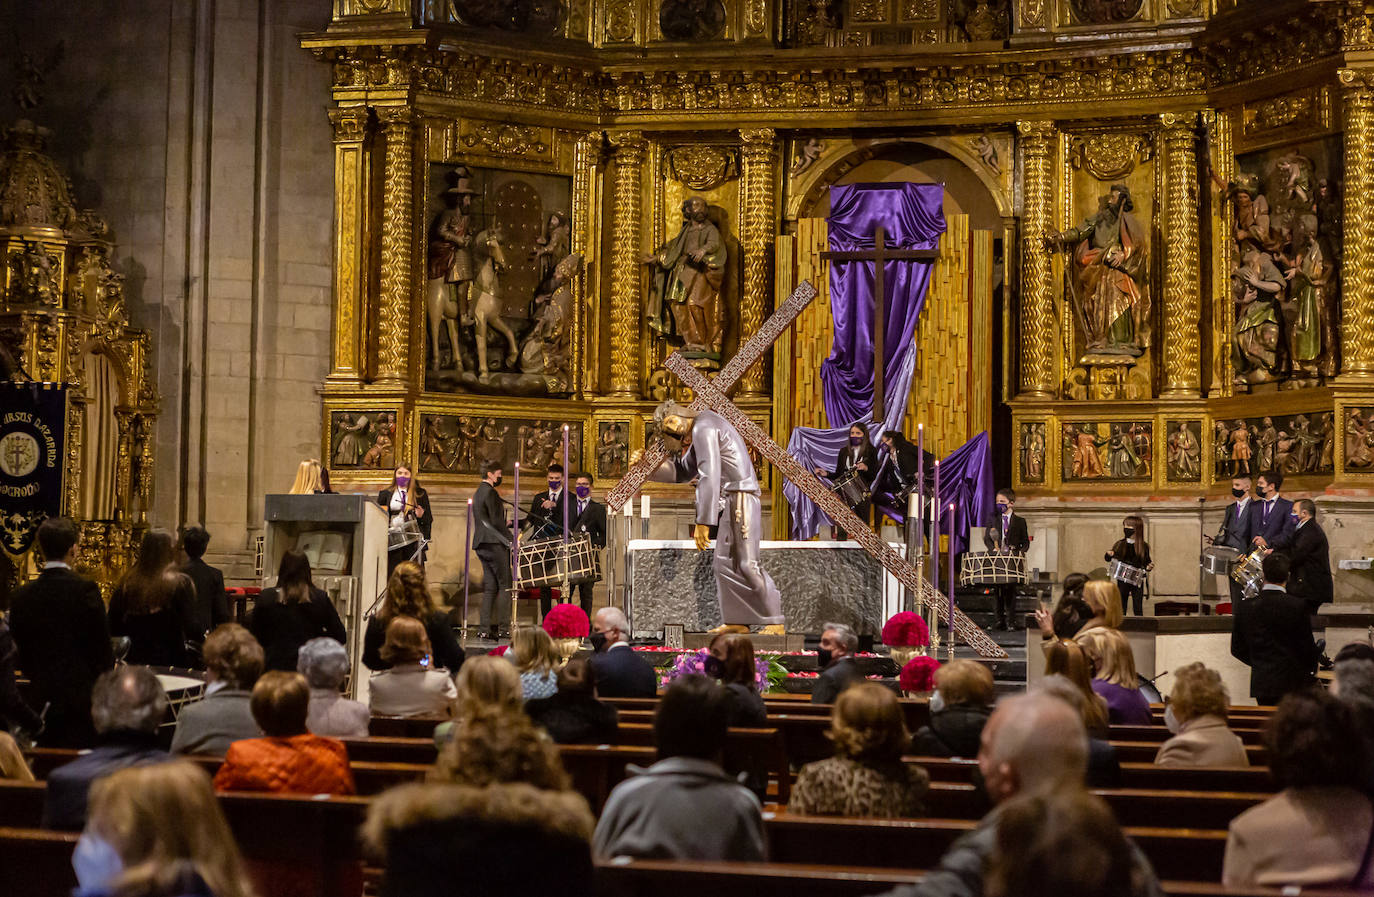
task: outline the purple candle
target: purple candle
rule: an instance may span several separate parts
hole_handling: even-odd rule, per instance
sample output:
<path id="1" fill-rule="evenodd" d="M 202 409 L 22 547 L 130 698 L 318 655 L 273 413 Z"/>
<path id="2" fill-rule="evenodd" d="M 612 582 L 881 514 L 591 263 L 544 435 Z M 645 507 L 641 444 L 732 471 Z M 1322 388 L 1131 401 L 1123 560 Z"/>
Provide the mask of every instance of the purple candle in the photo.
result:
<path id="1" fill-rule="evenodd" d="M 937 593 L 939 589 L 939 551 L 940 529 L 939 498 L 939 462 L 937 459 L 934 463 L 934 476 L 933 493 L 931 502 L 932 512 L 932 537 L 930 545 L 932 587 Z"/>
<path id="2" fill-rule="evenodd" d="M 917 521 L 916 552 L 918 556 L 923 552 L 925 493 L 923 438 L 923 424 L 918 424 L 918 458 L 917 487 L 919 516 Z"/>
<path id="3" fill-rule="evenodd" d="M 467 515 L 465 531 L 464 583 L 464 603 L 463 626 L 464 633 L 467 632 L 470 582 L 469 578 L 471 546 L 471 534 L 474 512 L 472 498 L 467 498 Z"/>
<path id="4" fill-rule="evenodd" d="M 569 481 L 571 470 L 569 462 L 569 425 L 564 424 L 562 430 L 562 440 L 564 479 L 563 524 L 563 541 L 566 546 L 569 540 L 569 515 L 570 501 L 568 495 L 571 485 Z"/>
<path id="5" fill-rule="evenodd" d="M 513 572 L 512 581 L 513 595 L 518 592 L 519 569 L 518 562 L 520 527 L 519 515 L 520 509 L 520 462 L 516 461 L 513 467 L 513 527 L 512 550 L 512 568 Z"/>
<path id="6" fill-rule="evenodd" d="M 950 656 L 953 657 L 954 639 L 955 583 L 955 558 L 954 535 L 957 531 L 957 512 L 955 503 L 950 503 L 949 510 L 951 518 L 950 525 L 950 545 L 948 553 L 949 589 L 948 615 L 949 633 L 949 646 Z"/>

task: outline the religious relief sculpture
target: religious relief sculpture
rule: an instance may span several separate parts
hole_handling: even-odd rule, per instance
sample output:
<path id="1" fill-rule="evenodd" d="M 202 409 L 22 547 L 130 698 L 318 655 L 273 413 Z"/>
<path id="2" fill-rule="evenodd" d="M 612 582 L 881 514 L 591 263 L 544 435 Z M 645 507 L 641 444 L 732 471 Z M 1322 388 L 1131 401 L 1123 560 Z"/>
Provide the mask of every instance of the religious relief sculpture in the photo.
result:
<path id="1" fill-rule="evenodd" d="M 1256 476 L 1267 470 L 1278 470 L 1287 475 L 1322 475 L 1334 472 L 1334 452 L 1336 433 L 1333 413 L 1323 412 L 1216 421 L 1215 425 L 1214 446 L 1214 475 L 1219 479 L 1244 474 Z"/>
<path id="2" fill-rule="evenodd" d="M 540 289 L 547 288 L 549 292 L 538 294 L 534 299 L 531 317 L 535 325 L 526 336 L 521 351 L 520 366 L 523 373 L 541 375 L 550 394 L 570 392 L 572 387 L 571 348 L 573 301 L 571 280 L 583 262 L 581 254 L 568 254 L 558 262 Z"/>
<path id="3" fill-rule="evenodd" d="M 419 470 L 424 473 L 470 475 L 479 473 L 482 461 L 489 458 L 520 460 L 522 471 L 542 472 L 554 461 L 561 463 L 562 422 L 531 421 L 451 414 L 426 414 L 421 418 Z M 580 466 L 582 457 L 582 424 L 570 421 L 569 458 L 574 469 Z"/>
<path id="4" fill-rule="evenodd" d="M 1170 421 L 1168 425 L 1167 458 L 1167 470 L 1169 481 L 1197 482 L 1201 480 L 1201 421 Z"/>
<path id="5" fill-rule="evenodd" d="M 1064 481 L 1094 479 L 1125 480 L 1148 480 L 1152 474 L 1152 454 L 1153 424 L 1149 422 L 1114 422 L 1103 424 L 1087 422 L 1064 423 L 1063 450 L 1063 477 Z"/>
<path id="6" fill-rule="evenodd" d="M 558 0 L 450 0 L 448 6 L 451 16 L 458 22 L 469 26 L 491 28 L 527 35 L 552 35 L 557 33 L 567 14 L 566 5 Z"/>
<path id="7" fill-rule="evenodd" d="M 726 21 L 726 11 L 722 0 L 662 0 L 659 12 L 660 30 L 665 39 L 677 41 L 705 41 L 719 39 L 724 33 Z"/>
<path id="8" fill-rule="evenodd" d="M 394 467 L 397 438 L 396 412 L 365 411 L 361 412 L 335 412 L 332 416 L 330 467 L 334 469 L 362 469 L 385 470 Z"/>
<path id="9" fill-rule="evenodd" d="M 724 309 L 720 298 L 728 252 L 719 229 L 709 218 L 706 200 L 693 196 L 684 202 L 682 208 L 684 223 L 678 235 L 642 259 L 653 269 L 652 285 L 647 312 L 649 326 L 653 332 L 675 344 L 681 344 L 684 357 L 720 361 L 724 328 Z"/>
<path id="10" fill-rule="evenodd" d="M 452 185 L 441 194 L 445 208 L 437 213 L 430 226 L 427 253 L 427 282 L 426 295 L 430 326 L 431 369 L 438 370 L 443 363 L 440 344 L 441 325 L 448 338 L 450 357 L 454 365 L 462 367 L 456 323 L 470 324 L 472 320 L 468 307 L 468 295 L 473 277 L 471 218 L 471 197 L 476 194 L 470 185 L 470 174 L 464 166 L 451 173 Z"/>
<path id="11" fill-rule="evenodd" d="M 819 158 L 823 150 L 823 143 L 818 137 L 808 137 L 804 144 L 797 148 L 796 155 L 789 171 L 793 177 L 800 175 L 811 168 Z"/>
<path id="12" fill-rule="evenodd" d="M 1347 417 L 1345 431 L 1344 467 L 1348 470 L 1361 471 L 1374 470 L 1374 408 L 1366 407 L 1347 408 Z"/>
<path id="13" fill-rule="evenodd" d="M 8 259 L 10 289 L 8 295 L 9 302 L 45 305 L 57 305 L 61 296 L 61 285 L 59 281 L 60 258 L 49 253 L 41 242 L 25 240 L 20 247 L 12 249 Z"/>
<path id="14" fill-rule="evenodd" d="M 1133 206 L 1129 190 L 1124 184 L 1114 184 L 1107 195 L 1100 198 L 1098 212 L 1078 227 L 1044 238 L 1045 251 L 1072 250 L 1071 296 L 1086 339 L 1088 353 L 1138 357 L 1150 344 L 1149 299 L 1146 281 L 1149 256 L 1145 232 L 1132 213 Z"/>
<path id="15" fill-rule="evenodd" d="M 1070 0 L 1069 4 L 1077 20 L 1083 24 L 1100 25 L 1132 21 L 1140 12 L 1143 0 Z"/>
<path id="16" fill-rule="evenodd" d="M 1024 422 L 1021 426 L 1021 481 L 1027 483 L 1044 483 L 1046 443 L 1046 424 L 1042 422 Z"/>
<path id="17" fill-rule="evenodd" d="M 599 477 L 618 478 L 624 476 L 628 465 L 629 451 L 627 424 L 616 421 L 599 423 L 599 433 L 596 448 L 597 470 Z"/>

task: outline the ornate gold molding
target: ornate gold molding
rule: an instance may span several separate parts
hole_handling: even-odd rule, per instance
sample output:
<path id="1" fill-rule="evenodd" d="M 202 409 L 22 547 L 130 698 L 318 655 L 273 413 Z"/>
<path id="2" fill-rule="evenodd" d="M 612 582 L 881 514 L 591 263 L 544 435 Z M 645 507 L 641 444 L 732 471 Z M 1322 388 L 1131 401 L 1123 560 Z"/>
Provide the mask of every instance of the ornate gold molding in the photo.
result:
<path id="1" fill-rule="evenodd" d="M 416 114 L 408 107 L 381 107 L 377 111 L 385 137 L 385 160 L 381 238 L 380 304 L 378 310 L 378 343 L 377 376 L 381 382 L 403 383 L 407 380 L 412 309 L 413 208 L 414 200 L 413 166 Z"/>
<path id="2" fill-rule="evenodd" d="M 1233 377 L 1232 342 L 1236 318 L 1230 279 L 1236 260 L 1234 207 L 1225 198 L 1225 190 L 1203 180 L 1204 189 L 1211 190 L 1211 206 L 1215 211 L 1209 222 L 1212 249 L 1211 282 L 1212 309 L 1211 340 L 1211 379 L 1208 391 L 1209 399 L 1230 396 L 1234 390 Z M 1207 110 L 1202 114 L 1209 145 L 1208 155 L 1216 176 L 1224 186 L 1235 177 L 1235 159 L 1232 142 L 1232 116 L 1228 112 Z"/>
<path id="3" fill-rule="evenodd" d="M 552 129 L 504 122 L 478 121 L 461 119 L 458 126 L 457 144 L 460 148 L 493 154 L 547 160 L 553 157 L 554 143 Z"/>
<path id="4" fill-rule="evenodd" d="M 1200 395 L 1200 310 L 1196 141 L 1197 113 L 1180 114 L 1166 113 L 1160 116 L 1165 165 L 1163 321 L 1164 363 L 1164 387 L 1161 395 L 1169 397 L 1196 397 Z"/>
<path id="5" fill-rule="evenodd" d="M 366 199 L 366 155 L 363 145 L 368 133 L 369 115 L 365 106 L 330 109 L 329 115 L 333 129 L 335 149 L 335 222 L 334 240 L 335 262 L 334 335 L 330 380 L 354 381 L 362 376 L 361 337 L 359 326 L 361 311 L 365 306 L 363 259 Z"/>
<path id="6" fill-rule="evenodd" d="M 587 362 L 589 348 L 595 353 L 590 338 L 595 335 L 595 328 L 588 327 L 589 281 L 596 283 L 592 275 L 598 259 L 595 249 L 598 243 L 593 223 L 601 140 L 600 133 L 590 133 L 578 137 L 574 150 L 572 221 L 573 251 L 582 253 L 584 263 L 575 275 L 574 290 L 574 331 L 572 369 L 575 392 L 580 395 L 596 390 L 598 385 L 594 369 Z M 597 320 L 595 313 L 590 320 Z"/>
<path id="7" fill-rule="evenodd" d="M 1019 121 L 1017 125 L 1023 177 L 1022 284 L 1021 335 L 1022 361 L 1021 396 L 1049 397 L 1055 394 L 1054 371 L 1055 317 L 1051 258 L 1042 245 L 1042 239 L 1053 233 L 1052 170 L 1056 129 L 1052 121 Z"/>
<path id="8" fill-rule="evenodd" d="M 1152 135 L 1133 133 L 1097 133 L 1090 135 L 1075 135 L 1070 140 L 1070 158 L 1074 167 L 1085 169 L 1098 180 L 1110 181 L 1123 179 L 1137 167 L 1153 158 L 1154 150 Z"/>
<path id="9" fill-rule="evenodd" d="M 1374 381 L 1374 70 L 1342 68 L 1337 75 L 1344 88 L 1344 254 L 1342 274 L 1341 381 Z"/>
<path id="10" fill-rule="evenodd" d="M 738 172 L 733 151 L 724 147 L 701 144 L 689 144 L 668 150 L 666 161 L 672 177 L 693 190 L 704 191 L 718 186 L 728 180 L 738 176 Z"/>
<path id="11" fill-rule="evenodd" d="M 739 130 L 742 149 L 741 248 L 744 279 L 740 307 L 740 324 L 739 341 L 741 345 L 755 334 L 765 319 L 767 300 L 772 288 L 772 282 L 778 174 L 778 147 L 775 130 L 768 128 Z M 750 367 L 741 378 L 742 395 L 764 395 L 765 365 L 761 362 Z"/>
<path id="12" fill-rule="evenodd" d="M 366 137 L 369 117 L 366 107 L 355 106 L 330 109 L 328 114 L 331 122 L 335 143 L 360 142 Z"/>
<path id="13" fill-rule="evenodd" d="M 621 131 L 608 136 L 615 151 L 615 162 L 611 248 L 610 366 L 610 393 L 619 396 L 636 396 L 639 390 L 638 375 L 640 352 L 640 316 L 643 305 L 641 263 L 642 172 L 647 143 L 641 131 Z"/>

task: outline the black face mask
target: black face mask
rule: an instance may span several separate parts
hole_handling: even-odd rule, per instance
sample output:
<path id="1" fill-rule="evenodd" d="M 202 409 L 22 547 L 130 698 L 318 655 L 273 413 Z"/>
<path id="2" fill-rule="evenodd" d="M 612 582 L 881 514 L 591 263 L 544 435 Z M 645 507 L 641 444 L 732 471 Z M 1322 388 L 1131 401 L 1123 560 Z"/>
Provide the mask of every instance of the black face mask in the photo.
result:
<path id="1" fill-rule="evenodd" d="M 603 632 L 591 632 L 590 639 L 594 652 L 599 653 L 605 650 L 607 642 L 607 635 Z"/>
<path id="2" fill-rule="evenodd" d="M 1129 538 L 1133 536 L 1134 532 L 1133 528 L 1129 527 L 1124 527 L 1123 530 L 1125 537 Z"/>
<path id="3" fill-rule="evenodd" d="M 862 437 L 856 436 L 849 436 L 849 445 L 853 447 L 858 447 L 863 442 Z"/>
<path id="4" fill-rule="evenodd" d="M 1246 495 L 1246 490 L 1242 489 L 1234 488 L 1231 491 L 1233 497 L 1240 499 Z"/>
<path id="5" fill-rule="evenodd" d="M 703 665 L 703 672 L 707 677 L 715 679 L 722 679 L 724 672 L 723 661 L 713 655 L 708 655 L 704 658 Z"/>
<path id="6" fill-rule="evenodd" d="M 832 650 L 824 648 L 817 648 L 817 655 L 818 667 L 823 669 L 829 666 L 832 661 Z"/>
<path id="7" fill-rule="evenodd" d="M 495 487 L 499 487 L 502 483 L 504 478 L 503 475 L 498 475 L 495 480 L 492 484 Z"/>

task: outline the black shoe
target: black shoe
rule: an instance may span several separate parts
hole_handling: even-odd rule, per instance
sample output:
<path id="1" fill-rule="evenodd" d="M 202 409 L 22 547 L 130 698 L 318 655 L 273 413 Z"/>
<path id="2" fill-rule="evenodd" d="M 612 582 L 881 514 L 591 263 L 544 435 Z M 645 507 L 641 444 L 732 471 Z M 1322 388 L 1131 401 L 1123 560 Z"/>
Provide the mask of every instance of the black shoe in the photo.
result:
<path id="1" fill-rule="evenodd" d="M 483 637 L 487 640 L 495 641 L 498 640 L 498 628 L 495 626 L 489 626 Z"/>
<path id="2" fill-rule="evenodd" d="M 998 622 L 997 627 L 998 631 L 1009 631 L 1010 627 L 1008 623 L 1004 620 Z"/>

